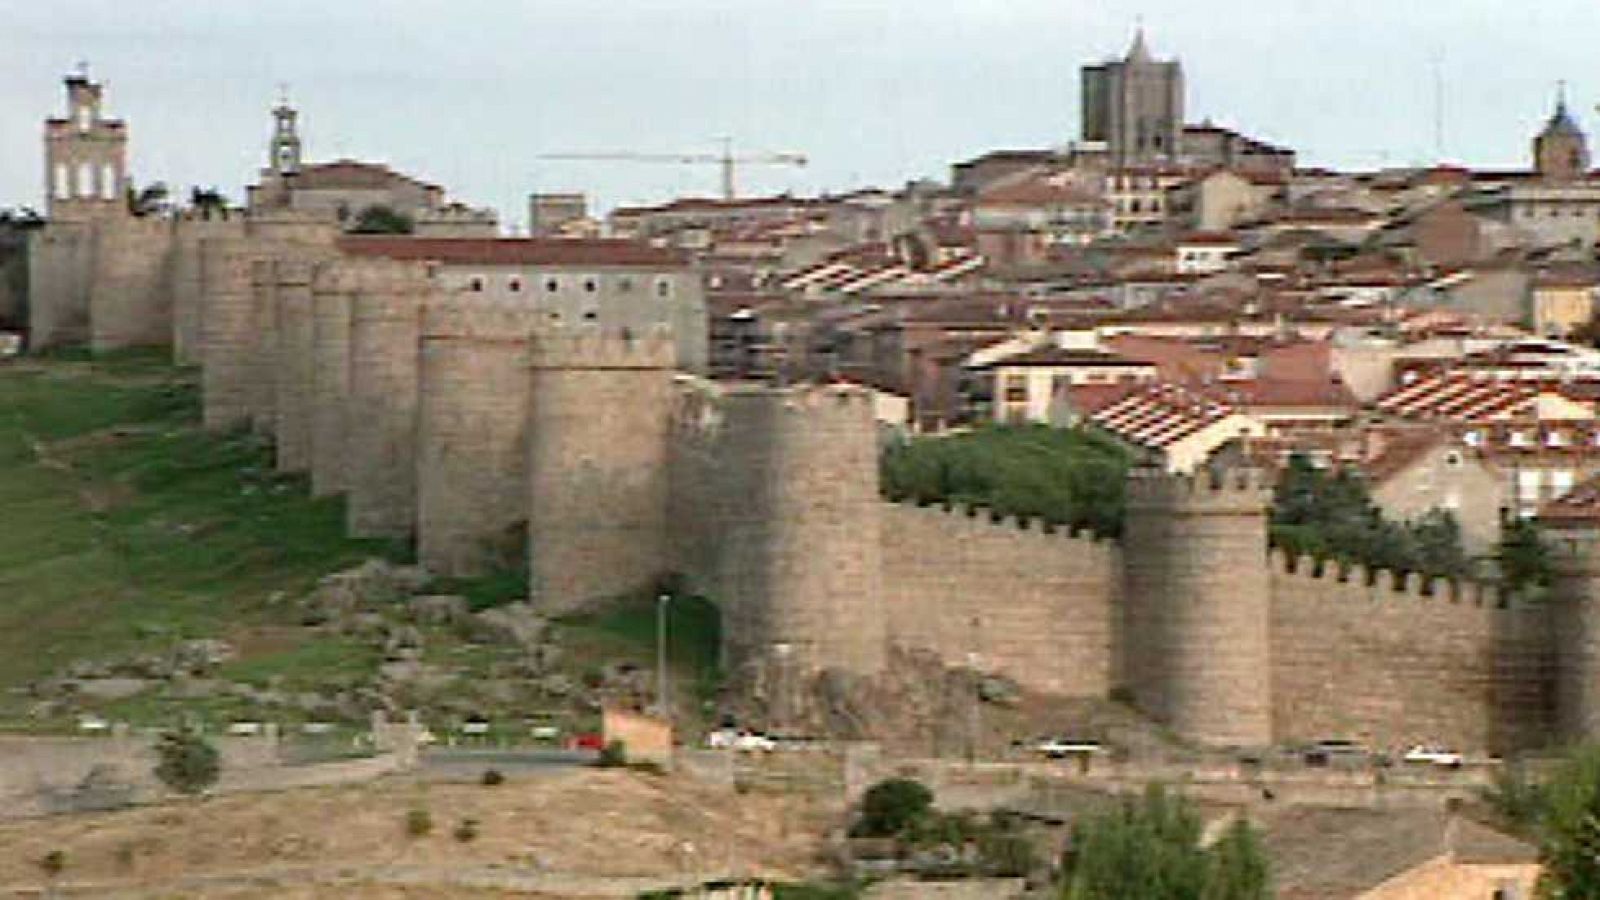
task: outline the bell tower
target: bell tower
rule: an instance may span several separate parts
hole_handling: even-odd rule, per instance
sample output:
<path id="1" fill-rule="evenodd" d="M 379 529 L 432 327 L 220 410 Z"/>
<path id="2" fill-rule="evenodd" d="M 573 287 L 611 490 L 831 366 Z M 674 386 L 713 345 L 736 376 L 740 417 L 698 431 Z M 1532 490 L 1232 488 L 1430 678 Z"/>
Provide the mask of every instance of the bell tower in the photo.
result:
<path id="1" fill-rule="evenodd" d="M 1535 167 L 1540 176 L 1550 181 L 1571 181 L 1581 179 L 1587 174 L 1590 162 L 1586 136 L 1569 114 L 1565 100 L 1565 82 L 1559 89 L 1555 111 L 1540 134 L 1535 138 L 1533 147 Z"/>
<path id="2" fill-rule="evenodd" d="M 123 121 L 105 118 L 103 114 L 103 85 L 90 79 L 87 63 L 80 63 L 78 70 L 64 78 L 69 114 L 64 118 L 49 118 L 45 126 L 45 146 L 47 211 L 50 219 L 83 221 L 128 214 L 126 195 L 128 183 L 126 165 L 127 130 Z"/>
<path id="3" fill-rule="evenodd" d="M 297 110 L 290 105 L 285 90 L 273 110 L 274 128 L 269 145 L 268 170 L 281 177 L 297 174 L 302 166 L 302 144 L 297 132 Z"/>

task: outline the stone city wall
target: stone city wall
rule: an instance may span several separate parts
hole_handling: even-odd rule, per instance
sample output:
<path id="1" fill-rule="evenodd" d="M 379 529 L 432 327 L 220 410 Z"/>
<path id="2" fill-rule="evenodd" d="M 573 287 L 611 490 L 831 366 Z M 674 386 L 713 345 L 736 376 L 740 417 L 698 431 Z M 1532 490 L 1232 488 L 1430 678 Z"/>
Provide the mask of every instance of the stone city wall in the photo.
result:
<path id="1" fill-rule="evenodd" d="M 309 258 L 289 257 L 274 262 L 277 287 L 274 313 L 275 337 L 273 428 L 276 469 L 281 472 L 306 472 L 311 467 L 314 387 L 314 334 L 312 281 L 315 263 Z"/>
<path id="2" fill-rule="evenodd" d="M 882 508 L 883 590 L 890 641 L 908 648 L 931 650 L 952 664 L 963 665 L 972 653 L 981 669 L 1008 676 L 1031 689 L 1078 697 L 1104 697 L 1111 691 L 1120 555 L 1114 542 L 1011 518 L 995 521 L 988 509 L 927 507 L 884 503 Z"/>
<path id="3" fill-rule="evenodd" d="M 29 241 L 30 346 L 35 350 L 84 342 L 89 338 L 90 295 L 95 267 L 95 248 L 98 240 L 96 227 L 91 223 L 66 223 L 58 222 L 34 232 Z"/>
<path id="4" fill-rule="evenodd" d="M 419 378 L 417 520 L 419 561 L 438 574 L 456 577 L 480 575 L 511 564 L 522 557 L 528 498 L 524 489 L 529 409 L 529 345 L 538 314 L 524 305 L 459 296 L 432 298 L 424 307 Z"/>
<path id="5" fill-rule="evenodd" d="M 172 270 L 174 238 L 173 223 L 166 219 L 129 217 L 99 222 L 89 305 L 90 344 L 95 353 L 127 347 L 161 347 L 170 345 L 173 332 L 173 303 Z"/>
<path id="6" fill-rule="evenodd" d="M 398 262 L 371 269 L 362 279 L 352 305 L 349 354 L 350 376 L 348 408 L 351 417 L 344 444 L 351 462 L 348 473 L 347 531 L 354 537 L 411 537 L 416 516 L 416 423 L 418 392 L 418 351 L 423 301 L 429 290 L 427 269 L 424 265 Z"/>
<path id="7" fill-rule="evenodd" d="M 544 610 L 561 613 L 595 601 L 652 589 L 669 569 L 667 508 L 668 418 L 673 396 L 674 346 L 671 335 L 658 332 L 627 338 L 602 333 L 596 328 L 543 332 L 532 346 L 528 428 L 527 503 L 530 570 L 530 599 Z"/>
<path id="8" fill-rule="evenodd" d="M 1341 569 L 1330 564 L 1319 573 L 1310 558 L 1292 562 L 1274 552 L 1272 575 L 1272 665 L 1273 731 L 1278 740 L 1355 739 L 1373 747 L 1402 749 L 1414 743 L 1442 744 L 1456 749 L 1505 751 L 1536 746 L 1547 741 L 1553 719 L 1551 694 L 1553 658 L 1550 619 L 1544 609 L 1502 602 L 1486 589 L 1356 567 Z"/>

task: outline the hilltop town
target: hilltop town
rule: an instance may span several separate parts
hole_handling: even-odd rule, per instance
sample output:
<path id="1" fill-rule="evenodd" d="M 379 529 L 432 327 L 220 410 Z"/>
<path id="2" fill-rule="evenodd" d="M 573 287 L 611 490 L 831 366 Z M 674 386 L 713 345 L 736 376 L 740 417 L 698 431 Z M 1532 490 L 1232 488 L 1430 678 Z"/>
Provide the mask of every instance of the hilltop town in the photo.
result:
<path id="1" fill-rule="evenodd" d="M 1154 784 L 1193 804 L 1196 854 L 1244 841 L 1270 863 L 1277 897 L 1527 897 L 1560 860 L 1513 790 L 1600 731 L 1600 178 L 1562 89 L 1519 170 L 1450 164 L 1351 172 L 1302 166 L 1293 148 L 1186 115 L 1184 67 L 1155 53 L 1142 28 L 1124 53 L 1080 69 L 1080 129 L 1058 147 L 996 149 L 903 185 L 816 196 L 735 196 L 732 153 L 724 155 L 725 195 L 593 211 L 582 193 L 530 194 L 525 236 L 425 179 L 374 161 L 312 161 L 287 98 L 263 116 L 264 162 L 243 198 L 134 177 L 128 161 L 136 131 L 86 69 L 65 77 L 65 107 L 43 122 L 43 206 L 0 213 L 0 469 L 0 496 L 32 522 L 0 540 L 0 623 L 15 632 L 0 664 L 0 826 L 47 866 L 0 865 L 0 891 L 43 877 L 84 895 L 327 896 L 771 896 L 840 878 L 876 897 L 1049 897 L 1084 879 L 1089 821 Z M 209 841 L 194 812 L 153 813 L 185 790 L 158 773 L 163 737 L 183 733 L 220 754 L 207 810 L 262 839 L 182 857 L 171 844 Z M 559 828 L 593 807 L 614 818 L 617 857 L 478 829 Z M 871 796 L 901 778 L 933 789 L 922 825 L 872 832 Z M 431 803 L 462 810 L 452 844 L 421 823 Z M 320 819 L 362 809 L 349 835 L 293 820 L 302 801 Z M 404 814 L 417 859 L 389 857 L 387 829 Z"/>

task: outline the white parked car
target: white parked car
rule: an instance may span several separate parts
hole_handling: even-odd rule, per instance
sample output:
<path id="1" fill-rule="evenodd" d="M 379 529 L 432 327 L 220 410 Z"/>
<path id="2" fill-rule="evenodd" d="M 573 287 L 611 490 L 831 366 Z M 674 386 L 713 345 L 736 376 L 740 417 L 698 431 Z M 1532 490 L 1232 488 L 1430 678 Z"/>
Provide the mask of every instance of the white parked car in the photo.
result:
<path id="1" fill-rule="evenodd" d="M 754 732 L 731 729 L 718 729 L 707 735 L 707 746 L 711 748 L 728 749 L 745 752 L 770 752 L 777 749 L 777 743 L 770 737 Z"/>
<path id="2" fill-rule="evenodd" d="M 230 724 L 227 728 L 227 733 L 232 736 L 255 736 L 261 734 L 263 729 L 262 723 L 253 721 L 238 721 Z"/>
<path id="3" fill-rule="evenodd" d="M 98 716 L 90 715 L 86 715 L 79 718 L 78 726 L 80 730 L 87 732 L 102 732 L 110 729 L 110 723 L 106 720 Z"/>
<path id="4" fill-rule="evenodd" d="M 1463 764 L 1464 758 L 1462 754 L 1436 746 L 1422 745 L 1415 745 L 1407 750 L 1403 757 L 1403 762 L 1410 763 L 1429 764 L 1452 768 L 1458 768 Z"/>
<path id="5" fill-rule="evenodd" d="M 1099 742 L 1091 740 L 1064 738 L 1046 738 L 1035 745 L 1034 750 L 1051 758 L 1061 758 L 1071 755 L 1083 755 L 1100 753 L 1103 749 Z"/>
<path id="6" fill-rule="evenodd" d="M 488 722 L 480 721 L 468 721 L 461 726 L 460 732 L 465 735 L 480 736 L 487 735 L 490 730 L 490 726 Z"/>

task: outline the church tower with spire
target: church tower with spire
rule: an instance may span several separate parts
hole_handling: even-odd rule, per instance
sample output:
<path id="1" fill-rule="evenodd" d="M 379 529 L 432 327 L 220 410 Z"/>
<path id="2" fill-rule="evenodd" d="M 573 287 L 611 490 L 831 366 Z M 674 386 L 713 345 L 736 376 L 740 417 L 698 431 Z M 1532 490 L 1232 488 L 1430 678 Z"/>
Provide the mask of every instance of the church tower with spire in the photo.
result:
<path id="1" fill-rule="evenodd" d="M 1084 142 L 1102 145 L 1114 167 L 1174 160 L 1179 155 L 1184 116 L 1184 80 L 1181 65 L 1177 60 L 1158 60 L 1150 53 L 1142 26 L 1137 30 L 1130 48 L 1123 58 L 1081 68 L 1081 137 Z"/>
<path id="2" fill-rule="evenodd" d="M 286 93 L 273 109 L 274 128 L 269 147 L 269 171 L 280 176 L 290 176 L 299 172 L 302 162 L 302 144 L 297 132 L 297 110 L 290 105 Z"/>
<path id="3" fill-rule="evenodd" d="M 1534 167 L 1538 174 L 1545 180 L 1563 182 L 1579 180 L 1587 174 L 1590 162 L 1586 136 L 1567 111 L 1564 83 L 1558 93 L 1556 108 L 1543 129 L 1533 140 Z"/>

